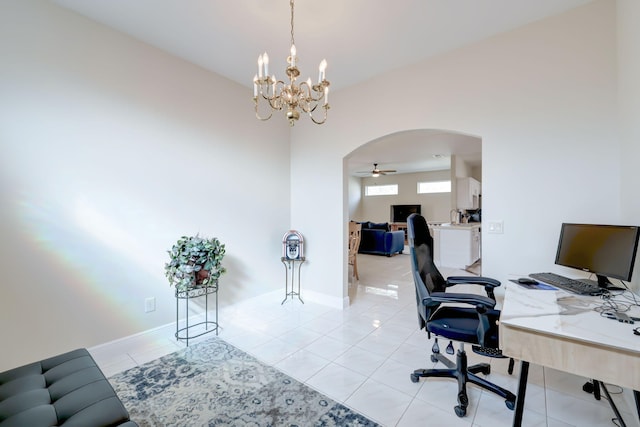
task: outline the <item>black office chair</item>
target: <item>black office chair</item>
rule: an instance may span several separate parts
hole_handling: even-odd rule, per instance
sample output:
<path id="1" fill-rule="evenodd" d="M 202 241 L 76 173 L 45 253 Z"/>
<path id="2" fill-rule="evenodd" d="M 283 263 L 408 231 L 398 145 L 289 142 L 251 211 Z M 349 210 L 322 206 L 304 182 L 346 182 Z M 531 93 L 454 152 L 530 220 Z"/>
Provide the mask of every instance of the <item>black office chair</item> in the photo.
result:
<path id="1" fill-rule="evenodd" d="M 504 357 L 498 347 L 498 329 L 497 322 L 501 311 L 494 309 L 495 305 L 494 287 L 500 286 L 500 282 L 491 278 L 468 276 L 452 276 L 445 280 L 435 265 L 433 259 L 433 240 L 424 217 L 417 214 L 411 214 L 408 219 L 408 239 L 410 250 L 412 271 L 415 284 L 419 324 L 421 329 L 425 328 L 429 336 L 436 335 L 435 342 L 432 348 L 431 362 L 443 362 L 447 369 L 417 369 L 410 376 L 412 382 L 418 382 L 421 377 L 446 377 L 458 379 L 458 405 L 453 408 L 458 417 L 465 417 L 468 404 L 466 385 L 468 381 L 505 398 L 505 405 L 510 409 L 514 410 L 516 397 L 513 393 L 476 375 L 477 373 L 490 374 L 490 365 L 486 363 L 468 366 L 464 343 L 471 343 L 473 352 L 490 357 Z M 460 342 L 455 364 L 440 353 L 437 336 Z M 446 292 L 447 288 L 457 284 L 471 284 L 484 286 L 487 296 L 463 293 Z M 451 342 L 445 351 L 449 354 L 455 353 Z M 513 360 L 510 360 L 509 372 L 513 370 Z M 457 306 L 444 305 L 451 302 Z"/>

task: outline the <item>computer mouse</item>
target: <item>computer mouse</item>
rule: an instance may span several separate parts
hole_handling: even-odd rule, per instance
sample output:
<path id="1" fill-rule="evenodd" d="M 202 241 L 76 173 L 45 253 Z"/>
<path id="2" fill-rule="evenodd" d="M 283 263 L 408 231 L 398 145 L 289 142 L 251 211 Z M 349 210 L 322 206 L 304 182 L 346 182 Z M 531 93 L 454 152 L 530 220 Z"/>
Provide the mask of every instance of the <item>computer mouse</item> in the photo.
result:
<path id="1" fill-rule="evenodd" d="M 523 284 L 534 285 L 538 283 L 537 281 L 531 278 L 528 278 L 525 277 L 517 279 L 517 281 L 519 284 Z"/>

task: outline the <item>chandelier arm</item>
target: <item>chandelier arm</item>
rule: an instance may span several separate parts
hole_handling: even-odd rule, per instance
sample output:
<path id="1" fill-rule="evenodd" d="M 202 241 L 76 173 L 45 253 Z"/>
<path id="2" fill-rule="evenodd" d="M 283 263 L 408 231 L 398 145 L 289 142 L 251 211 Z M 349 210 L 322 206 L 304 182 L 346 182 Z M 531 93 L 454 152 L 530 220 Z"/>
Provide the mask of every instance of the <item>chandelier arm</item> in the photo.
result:
<path id="1" fill-rule="evenodd" d="M 312 110 L 308 112 L 308 114 L 311 120 L 316 124 L 323 124 L 326 122 L 327 116 L 327 109 L 328 111 L 330 105 L 326 104 L 322 106 L 324 113 L 322 120 L 316 120 L 313 115 L 313 111 L 315 111 L 317 107 L 317 104 Z"/>
<path id="2" fill-rule="evenodd" d="M 260 94 L 262 99 L 266 101 L 272 109 L 278 110 L 282 107 L 278 107 L 278 97 L 265 95 L 265 93 L 261 91 Z"/>
<path id="3" fill-rule="evenodd" d="M 313 92 L 317 92 L 313 87 L 313 85 L 310 85 L 307 81 L 303 81 L 299 86 L 301 91 L 305 91 L 305 97 L 313 99 Z"/>
<path id="4" fill-rule="evenodd" d="M 310 95 L 310 98 L 315 102 L 319 103 L 324 97 L 324 91 L 315 91 L 313 92 L 319 96 L 316 98 L 312 96 L 314 95 Z"/>
<path id="5" fill-rule="evenodd" d="M 273 114 L 273 109 L 267 117 L 261 117 L 258 111 L 258 102 L 257 98 L 253 98 L 255 99 L 255 112 L 256 118 L 262 121 L 266 121 L 270 119 L 271 118 Z"/>
<path id="6" fill-rule="evenodd" d="M 268 88 L 267 91 L 263 91 L 262 88 L 259 93 L 262 99 L 266 100 L 268 101 L 271 97 L 268 93 Z"/>
<path id="7" fill-rule="evenodd" d="M 307 99 L 302 99 L 298 104 L 300 108 L 303 112 L 308 113 L 312 110 L 311 105 Z"/>
<path id="8" fill-rule="evenodd" d="M 310 85 L 306 82 L 302 82 L 300 86 L 302 90 L 303 85 L 306 92 L 303 98 L 303 102 L 300 102 L 301 109 L 306 113 L 309 113 L 316 110 L 319 105 L 320 107 L 320 101 L 324 100 L 325 93 L 323 89 L 323 85 Z"/>
<path id="9" fill-rule="evenodd" d="M 309 110 L 310 101 L 313 101 L 313 97 L 309 86 L 306 82 L 302 82 L 299 86 L 299 102 L 300 107 L 304 112 L 308 112 Z"/>
<path id="10" fill-rule="evenodd" d="M 325 87 L 328 86 L 328 82 L 324 81 L 316 85 L 310 85 L 306 82 L 300 85 L 302 86 L 303 84 L 310 89 L 308 89 L 308 98 L 315 102 L 319 102 L 324 98 L 325 94 Z M 316 95 L 317 97 L 313 96 Z"/>
<path id="11" fill-rule="evenodd" d="M 277 93 L 281 93 L 285 87 L 285 83 L 279 79 L 278 81 L 272 80 L 263 82 L 259 87 L 259 92 L 260 96 L 263 100 L 267 101 L 270 107 L 275 110 L 282 110 L 283 106 L 283 103 L 281 95 L 276 95 Z M 257 105 L 258 100 L 255 97 L 254 99 Z M 273 93 L 268 93 L 271 91 Z"/>
<path id="12" fill-rule="evenodd" d="M 267 98 L 267 100 L 270 104 L 271 108 L 279 111 L 283 109 L 284 105 L 288 103 L 283 98 L 283 93 L 287 87 L 286 83 L 281 80 L 277 80 L 272 87 L 273 92 L 271 97 Z"/>
<path id="13" fill-rule="evenodd" d="M 256 118 L 262 121 L 268 121 L 272 117 L 273 113 L 270 113 L 269 116 L 268 116 L 264 118 L 262 117 L 256 112 Z"/>
<path id="14" fill-rule="evenodd" d="M 268 75 L 265 79 L 260 81 L 259 83 L 260 95 L 261 93 L 264 99 L 272 97 L 269 94 L 269 89 L 273 89 L 274 83 L 275 83 L 274 79 L 269 76 Z"/>
<path id="15" fill-rule="evenodd" d="M 265 98 L 272 109 L 272 110 L 276 110 L 279 111 L 283 108 L 280 96 L 276 96 L 278 97 Z"/>

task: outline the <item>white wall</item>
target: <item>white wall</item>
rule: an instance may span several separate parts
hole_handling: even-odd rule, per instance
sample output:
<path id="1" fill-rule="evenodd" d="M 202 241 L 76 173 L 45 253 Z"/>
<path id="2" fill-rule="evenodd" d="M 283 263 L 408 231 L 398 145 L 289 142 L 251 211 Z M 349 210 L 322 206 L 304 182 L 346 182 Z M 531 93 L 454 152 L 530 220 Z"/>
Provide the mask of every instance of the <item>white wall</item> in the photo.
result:
<path id="1" fill-rule="evenodd" d="M 0 370 L 77 347 L 90 346 L 175 321 L 175 300 L 164 274 L 165 253 L 180 235 L 198 233 L 219 237 L 228 249 L 224 264 L 229 272 L 221 279 L 220 306 L 283 287 L 283 272 L 279 261 L 282 234 L 289 229 L 289 129 L 285 119 L 262 123 L 254 119 L 250 90 L 44 1 L 3 0 L 0 4 L 0 218 L 0 269 L 3 279 L 0 288 L 0 337 L 11 349 L 0 356 Z M 157 311 L 144 314 L 144 298 L 157 298 Z"/>
<path id="2" fill-rule="evenodd" d="M 448 222 L 450 217 L 449 213 L 452 207 L 451 193 L 417 194 L 417 183 L 422 182 L 451 180 L 451 170 L 439 171 L 382 175 L 376 178 L 370 177 L 362 178 L 362 196 L 364 193 L 365 186 L 394 184 L 398 184 L 398 194 L 386 196 L 363 196 L 361 202 L 360 216 L 350 218 L 359 221 L 390 222 L 390 206 L 398 204 L 421 204 L 421 214 L 430 221 Z"/>
<path id="3" fill-rule="evenodd" d="M 326 294 L 335 301 L 344 296 L 346 276 L 346 181 L 343 177 L 343 157 L 359 146 L 380 136 L 409 129 L 444 129 L 480 136 L 483 144 L 483 221 L 503 220 L 505 233 L 501 235 L 483 233 L 483 273 L 501 278 L 510 273 L 521 274 L 552 269 L 560 224 L 564 221 L 618 222 L 620 217 L 620 145 L 617 139 L 615 2 L 605 0 L 596 2 L 416 65 L 395 71 L 333 95 L 330 119 L 321 128 L 302 123 L 292 133 L 292 224 L 307 232 L 309 266 L 306 287 Z M 323 164 L 324 180 L 314 180 L 317 164 Z"/>
<path id="4" fill-rule="evenodd" d="M 43 1 L 4 0 L 0 3 L 0 191 L 0 265 L 4 279 L 0 291 L 0 335 L 14 349 L 0 358 L 0 370 L 78 346 L 89 346 L 173 321 L 174 298 L 163 274 L 165 252 L 178 235 L 199 232 L 220 237 L 227 245 L 229 273 L 223 278 L 221 296 L 223 304 L 281 287 L 280 242 L 283 232 L 292 227 L 304 232 L 307 254 L 302 289 L 332 306 L 346 302 L 346 222 L 355 203 L 348 198 L 351 182 L 344 177 L 344 157 L 358 147 L 381 136 L 409 129 L 447 129 L 480 136 L 483 140 L 483 220 L 505 220 L 505 235 L 483 235 L 483 272 L 494 276 L 550 269 L 561 221 L 636 222 L 640 215 L 638 152 L 640 104 L 638 21 L 640 3 L 635 0 L 619 0 L 617 39 L 615 1 L 603 0 L 333 94 L 329 122 L 319 127 L 302 120 L 291 132 L 292 146 L 286 121 L 253 122 L 249 90 Z M 143 300 L 150 295 L 159 299 L 157 312 L 143 314 Z M 182 185 L 184 181 L 209 184 L 211 191 L 200 191 L 197 185 Z M 622 111 L 620 127 L 616 121 L 616 94 Z M 540 209 L 540 201 L 548 199 L 557 207 Z M 244 214 L 228 208 L 241 205 Z M 322 180 L 315 173 L 322 164 Z"/>
<path id="5" fill-rule="evenodd" d="M 638 77 L 640 73 L 640 20 L 640 3 L 636 0 L 618 0 L 617 18 L 618 22 L 618 73 L 619 83 L 618 90 L 620 117 L 620 132 L 622 144 L 621 171 L 621 201 L 622 223 L 640 226 L 640 192 L 638 185 L 640 178 L 640 84 Z M 640 291 L 640 262 L 637 257 L 632 285 L 636 291 Z"/>
<path id="6" fill-rule="evenodd" d="M 350 176 L 348 178 L 348 204 L 348 218 L 352 220 L 362 217 L 362 194 L 363 190 L 362 183 L 362 179 L 358 177 Z"/>

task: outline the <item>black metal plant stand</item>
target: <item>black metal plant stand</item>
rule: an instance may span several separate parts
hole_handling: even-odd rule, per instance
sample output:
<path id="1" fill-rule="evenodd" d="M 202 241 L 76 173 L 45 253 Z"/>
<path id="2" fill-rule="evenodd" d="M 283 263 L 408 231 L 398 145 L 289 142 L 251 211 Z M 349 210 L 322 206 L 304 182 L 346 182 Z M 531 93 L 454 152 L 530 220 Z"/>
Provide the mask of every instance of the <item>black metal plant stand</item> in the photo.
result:
<path id="1" fill-rule="evenodd" d="M 197 286 L 191 289 L 184 291 L 180 291 L 176 290 L 176 331 L 175 336 L 177 340 L 185 340 L 187 347 L 189 344 L 189 340 L 209 333 L 214 332 L 218 335 L 218 283 L 217 282 L 203 286 Z M 205 320 L 189 326 L 189 300 L 195 298 L 201 297 L 205 296 Z M 208 298 L 210 294 L 215 294 L 215 321 L 209 321 L 208 302 Z M 179 328 L 179 300 L 185 300 L 185 327 Z M 192 334 L 192 329 L 200 326 L 204 326 L 204 332 L 200 332 L 195 335 Z"/>

